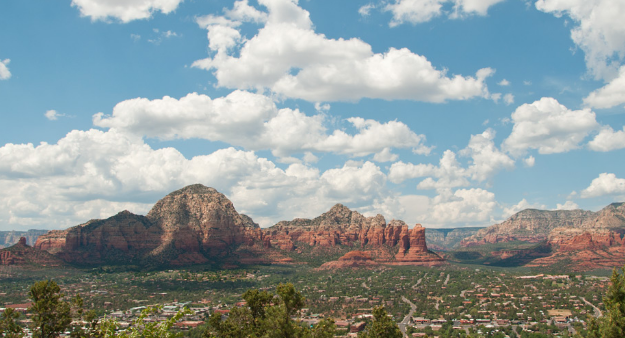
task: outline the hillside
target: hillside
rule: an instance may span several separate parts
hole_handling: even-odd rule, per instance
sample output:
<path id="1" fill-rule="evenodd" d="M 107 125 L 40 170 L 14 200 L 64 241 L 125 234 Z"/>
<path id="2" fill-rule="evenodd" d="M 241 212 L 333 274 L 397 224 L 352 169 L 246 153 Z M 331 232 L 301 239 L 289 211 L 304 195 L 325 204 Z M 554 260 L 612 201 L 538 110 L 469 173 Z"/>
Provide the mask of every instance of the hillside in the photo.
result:
<path id="1" fill-rule="evenodd" d="M 14 231 L 16 230 L 8 231 L 0 231 L 0 249 L 11 246 L 17 243 L 23 236 L 26 240 L 26 244 L 32 246 L 36 241 L 39 236 L 46 234 L 49 230 L 35 230 L 31 229 L 26 231 Z"/>
<path id="2" fill-rule="evenodd" d="M 478 227 L 467 227 L 465 228 L 430 228 L 426 229 L 426 239 L 430 248 L 440 251 L 445 251 L 452 250 L 458 247 L 461 241 L 468 237 L 475 235 L 479 230 L 484 228 Z"/>
<path id="3" fill-rule="evenodd" d="M 417 265 L 434 265 L 444 263 L 441 258 L 428 250 L 425 241 L 425 228 L 418 225 L 411 229 L 402 221 L 393 220 L 387 224 L 383 216 L 366 217 L 339 204 L 315 219 L 298 219 L 282 222 L 263 230 L 247 216 L 238 213 L 229 199 L 214 189 L 199 185 L 192 185 L 171 193 L 158 201 L 146 216 L 136 215 L 125 210 L 105 220 L 95 220 L 64 230 L 51 231 L 37 240 L 35 247 L 50 252 L 67 262 L 82 265 L 117 264 L 166 265 L 215 264 L 227 266 L 264 263 L 301 263 L 319 265 L 356 249 L 366 249 L 376 261 L 386 264 Z"/>
<path id="4" fill-rule="evenodd" d="M 551 211 L 530 209 L 521 211 L 503 222 L 480 230 L 474 235 L 463 240 L 458 251 L 448 256 L 451 260 L 499 265 L 553 266 L 568 266 L 573 270 L 579 271 L 598 268 L 610 268 L 622 265 L 625 257 L 625 203 L 613 203 L 597 212 L 580 210 L 562 211 Z"/>
<path id="5" fill-rule="evenodd" d="M 23 267 L 27 266 L 32 267 L 56 267 L 64 265 L 63 261 L 46 251 L 34 248 L 26 244 L 26 237 L 21 237 L 16 244 L 0 250 L 0 265 L 5 266 L 12 266 Z"/>

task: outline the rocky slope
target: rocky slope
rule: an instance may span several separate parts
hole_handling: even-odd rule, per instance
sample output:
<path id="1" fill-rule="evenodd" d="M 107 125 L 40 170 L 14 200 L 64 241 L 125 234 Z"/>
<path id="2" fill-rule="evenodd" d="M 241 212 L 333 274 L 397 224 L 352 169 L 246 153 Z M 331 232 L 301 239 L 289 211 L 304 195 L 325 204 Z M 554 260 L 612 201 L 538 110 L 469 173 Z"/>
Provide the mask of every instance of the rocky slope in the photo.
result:
<path id="1" fill-rule="evenodd" d="M 434 250 L 443 251 L 452 250 L 459 246 L 460 242 L 465 239 L 476 234 L 482 228 L 474 227 L 469 227 L 465 228 L 435 228 L 437 229 L 430 228 L 426 229 L 426 240 L 430 248 Z"/>
<path id="2" fill-rule="evenodd" d="M 7 266 L 15 265 L 16 266 L 26 266 L 51 267 L 57 267 L 65 264 L 60 259 L 45 251 L 37 249 L 27 245 L 27 240 L 25 237 L 21 237 L 16 244 L 10 247 L 6 248 L 0 250 L 0 265 Z"/>
<path id="3" fill-rule="evenodd" d="M 392 220 L 388 225 L 383 216 L 366 217 L 339 204 L 315 219 L 299 219 L 281 222 L 267 229 L 261 229 L 248 217 L 237 212 L 231 202 L 225 196 L 214 189 L 198 185 L 192 185 L 171 193 L 156 203 L 146 216 L 134 215 L 126 210 L 106 220 L 95 220 L 64 230 L 56 230 L 38 238 L 35 248 L 50 252 L 68 262 L 79 264 L 157 264 L 178 265 L 218 263 L 230 266 L 238 264 L 298 262 L 298 255 L 305 251 L 314 256 L 325 257 L 328 253 L 339 254 L 358 248 L 365 248 L 372 250 L 375 261 L 390 264 L 435 265 L 444 262 L 441 258 L 428 250 L 425 241 L 425 229 L 418 225 L 411 231 L 404 222 Z"/>
<path id="4" fill-rule="evenodd" d="M 380 265 L 372 259 L 370 253 L 362 251 L 350 251 L 336 261 L 327 262 L 320 266 L 318 270 L 335 270 L 347 268 L 368 268 Z"/>
<path id="5" fill-rule="evenodd" d="M 460 246 L 464 247 L 494 243 L 517 241 L 538 242 L 545 240 L 549 235 L 550 231 L 558 227 L 575 228 L 581 227 L 583 223 L 592 218 L 596 214 L 590 211 L 578 210 L 563 210 L 551 211 L 531 209 L 527 209 L 517 213 L 504 222 L 480 230 L 474 235 L 461 241 Z"/>
<path id="6" fill-rule="evenodd" d="M 375 261 L 390 264 L 425 265 L 438 265 L 445 261 L 441 258 L 427 249 L 425 234 L 425 229 L 418 224 L 411 230 L 403 221 L 393 220 L 387 224 L 382 215 L 367 217 L 338 203 L 327 212 L 314 219 L 296 219 L 292 221 L 283 221 L 262 231 L 262 240 L 265 248 L 276 247 L 286 251 L 292 251 L 303 244 L 309 247 L 318 248 L 344 246 L 350 248 L 376 248 L 372 252 Z"/>
<path id="7" fill-rule="evenodd" d="M 23 236 L 26 240 L 26 244 L 32 246 L 36 241 L 38 237 L 47 233 L 47 230 L 31 230 L 25 231 L 0 231 L 0 248 L 3 248 L 11 246 L 17 243 Z"/>
<path id="8" fill-rule="evenodd" d="M 597 212 L 579 210 L 565 211 L 523 210 L 502 223 L 481 230 L 476 234 L 462 241 L 461 245 L 468 248 L 489 244 L 505 243 L 515 241 L 535 243 L 541 242 L 541 255 L 546 256 L 537 258 L 525 263 L 529 266 L 551 266 L 555 264 L 565 264 L 577 271 L 598 268 L 609 268 L 622 265 L 625 257 L 625 203 L 614 203 Z M 499 252 L 490 252 L 495 256 L 499 255 L 504 256 L 512 254 L 522 258 L 539 256 L 532 250 L 506 250 Z M 549 248 L 549 253 L 545 255 L 544 247 Z"/>
<path id="9" fill-rule="evenodd" d="M 151 262 L 178 265 L 201 263 L 209 263 L 218 258 L 226 256 L 238 245 L 249 241 L 259 228 L 248 217 L 238 214 L 231 203 L 225 196 L 214 189 L 198 185 L 192 185 L 171 193 L 156 203 L 147 216 L 134 215 L 126 210 L 105 220 L 95 220 L 64 230 L 51 231 L 47 234 L 38 238 L 35 247 L 55 254 L 68 262 L 83 264 L 120 263 L 140 263 Z"/>

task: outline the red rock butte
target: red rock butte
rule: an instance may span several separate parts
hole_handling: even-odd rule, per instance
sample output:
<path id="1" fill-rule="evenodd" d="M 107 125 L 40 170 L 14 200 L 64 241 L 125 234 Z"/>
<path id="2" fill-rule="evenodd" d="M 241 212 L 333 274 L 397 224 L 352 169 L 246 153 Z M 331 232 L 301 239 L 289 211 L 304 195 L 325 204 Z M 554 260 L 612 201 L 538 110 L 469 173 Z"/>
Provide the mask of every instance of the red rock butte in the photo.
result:
<path id="1" fill-rule="evenodd" d="M 403 221 L 393 220 L 387 224 L 382 215 L 367 217 L 340 204 L 335 205 L 327 212 L 313 219 L 295 219 L 291 221 L 282 221 L 271 227 L 262 229 L 249 217 L 236 211 L 231 201 L 215 189 L 196 184 L 173 192 L 158 201 L 146 216 L 135 215 L 125 210 L 105 220 L 94 220 L 63 230 L 53 230 L 38 238 L 34 247 L 51 253 L 67 262 L 79 264 L 94 265 L 105 263 L 155 263 L 173 265 L 220 263 L 231 265 L 257 263 L 281 263 L 298 262 L 297 254 L 307 250 L 313 254 L 331 250 L 347 252 L 357 249 L 365 249 L 375 263 L 410 265 L 439 265 L 445 263 L 442 258 L 428 250 L 425 239 L 425 229 L 418 224 L 411 230 Z"/>
<path id="2" fill-rule="evenodd" d="M 26 244 L 27 241 L 25 237 L 21 237 L 15 245 L 0 250 L 0 265 L 4 265 L 8 266 L 12 265 L 19 266 L 60 266 L 64 264 L 60 259 L 47 252 L 31 247 Z"/>

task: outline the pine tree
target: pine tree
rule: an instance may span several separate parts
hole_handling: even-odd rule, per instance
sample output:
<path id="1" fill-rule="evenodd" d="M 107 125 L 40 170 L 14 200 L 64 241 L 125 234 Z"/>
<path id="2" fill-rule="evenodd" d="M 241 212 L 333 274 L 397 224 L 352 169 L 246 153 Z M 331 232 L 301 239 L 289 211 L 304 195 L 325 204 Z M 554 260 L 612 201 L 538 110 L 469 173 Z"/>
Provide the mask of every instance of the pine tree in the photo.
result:
<path id="1" fill-rule="evenodd" d="M 60 288 L 55 281 L 48 280 L 37 282 L 30 288 L 29 296 L 33 302 L 29 310 L 32 314 L 33 326 L 33 337 L 40 338 L 46 338 L 57 337 L 68 328 L 71 322 L 70 308 L 70 304 L 62 300 L 63 294 L 60 293 Z"/>
<path id="2" fill-rule="evenodd" d="M 613 271 L 611 278 L 611 284 L 603 300 L 606 310 L 600 318 L 591 318 L 588 327 L 588 337 L 595 338 L 620 338 L 625 337 L 625 266 L 622 274 L 618 272 L 616 268 Z"/>
<path id="3" fill-rule="evenodd" d="M 374 308 L 373 312 L 374 320 L 369 326 L 365 332 L 359 335 L 360 338 L 402 338 L 403 336 L 398 326 L 388 315 L 383 306 L 379 306 Z"/>
<path id="4" fill-rule="evenodd" d="M 14 310 L 15 309 L 10 308 L 6 308 L 2 315 L 0 319 L 0 336 L 15 338 L 23 337 L 24 335 L 21 327 L 16 323 L 16 319 L 19 318 L 19 313 Z"/>

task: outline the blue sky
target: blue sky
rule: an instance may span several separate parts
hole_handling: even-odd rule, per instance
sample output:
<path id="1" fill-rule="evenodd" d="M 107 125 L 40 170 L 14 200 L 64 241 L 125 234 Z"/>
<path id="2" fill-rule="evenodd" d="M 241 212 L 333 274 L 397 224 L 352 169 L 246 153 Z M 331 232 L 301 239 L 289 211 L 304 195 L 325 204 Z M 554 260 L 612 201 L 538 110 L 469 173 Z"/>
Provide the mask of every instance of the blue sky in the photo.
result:
<path id="1" fill-rule="evenodd" d="M 614 201 L 625 201 L 625 27 L 625 3 L 618 0 L 459 0 L 311 1 L 277 0 L 222 1 L 208 0 L 77 0 L 71 1 L 9 0 L 0 5 L 0 40 L 0 229 L 65 228 L 96 218 L 105 218 L 125 209 L 144 215 L 161 196 L 189 184 L 200 183 L 217 188 L 232 200 L 236 208 L 264 226 L 295 217 L 315 217 L 339 202 L 364 213 L 434 227 L 488 226 L 526 208 L 597 210 Z"/>

